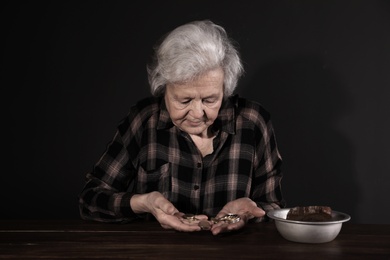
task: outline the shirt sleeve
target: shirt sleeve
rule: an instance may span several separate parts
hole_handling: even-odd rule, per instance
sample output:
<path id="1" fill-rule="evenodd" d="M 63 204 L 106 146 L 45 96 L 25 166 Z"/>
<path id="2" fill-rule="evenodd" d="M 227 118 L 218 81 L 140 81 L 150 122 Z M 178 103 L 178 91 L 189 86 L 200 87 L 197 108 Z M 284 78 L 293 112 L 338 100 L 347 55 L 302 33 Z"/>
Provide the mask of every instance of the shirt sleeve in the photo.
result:
<path id="1" fill-rule="evenodd" d="M 262 136 L 258 141 L 255 162 L 254 181 L 252 198 L 257 204 L 261 208 L 266 212 L 271 210 L 285 207 L 285 202 L 282 195 L 281 182 L 283 176 L 281 168 L 282 163 L 282 159 L 278 149 L 274 131 L 270 118 L 266 118 L 260 126 L 259 129 L 260 133 L 256 136 Z M 255 221 L 262 221 L 267 220 L 266 216 Z"/>
<path id="2" fill-rule="evenodd" d="M 80 214 L 82 219 L 99 221 L 104 222 L 125 222 L 130 221 L 138 217 L 132 210 L 130 206 L 130 198 L 134 195 L 131 188 L 135 173 L 135 169 L 129 154 L 127 147 L 132 144 L 132 149 L 136 154 L 137 146 L 131 143 L 134 137 L 129 129 L 129 118 L 120 124 L 113 139 L 108 145 L 106 150 L 91 172 L 86 175 L 86 183 L 79 196 L 79 206 Z"/>

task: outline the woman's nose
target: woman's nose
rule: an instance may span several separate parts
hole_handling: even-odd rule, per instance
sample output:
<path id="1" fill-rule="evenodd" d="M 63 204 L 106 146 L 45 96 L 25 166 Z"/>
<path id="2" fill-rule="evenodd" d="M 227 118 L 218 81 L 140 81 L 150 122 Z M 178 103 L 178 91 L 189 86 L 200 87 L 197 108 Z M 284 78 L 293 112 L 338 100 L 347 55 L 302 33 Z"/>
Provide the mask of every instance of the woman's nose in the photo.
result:
<path id="1" fill-rule="evenodd" d="M 191 109 L 192 115 L 194 118 L 199 118 L 203 117 L 204 113 L 203 105 L 201 101 L 192 101 L 191 105 Z"/>

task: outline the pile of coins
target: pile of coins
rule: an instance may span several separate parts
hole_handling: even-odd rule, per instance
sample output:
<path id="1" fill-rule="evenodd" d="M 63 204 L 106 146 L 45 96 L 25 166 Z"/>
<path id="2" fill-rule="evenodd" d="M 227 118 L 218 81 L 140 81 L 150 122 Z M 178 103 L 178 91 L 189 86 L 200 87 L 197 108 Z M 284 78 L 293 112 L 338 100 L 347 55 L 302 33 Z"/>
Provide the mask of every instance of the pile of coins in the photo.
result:
<path id="1" fill-rule="evenodd" d="M 214 225 L 215 224 L 222 222 L 227 224 L 231 224 L 239 222 L 241 219 L 239 215 L 238 214 L 234 214 L 230 213 L 222 217 L 218 218 L 213 218 L 209 221 L 207 220 L 202 220 L 200 221 L 196 218 L 194 214 L 186 214 L 182 216 L 182 218 L 188 221 L 199 221 L 199 223 L 198 224 L 202 229 L 203 230 L 209 230 L 211 229 L 211 225 L 210 221 L 211 221 Z"/>
<path id="2" fill-rule="evenodd" d="M 241 219 L 238 214 L 234 214 L 230 213 L 222 217 L 217 219 L 215 218 L 211 218 L 211 221 L 215 222 L 213 223 L 215 224 L 221 222 L 227 223 L 228 224 L 237 223 Z"/>

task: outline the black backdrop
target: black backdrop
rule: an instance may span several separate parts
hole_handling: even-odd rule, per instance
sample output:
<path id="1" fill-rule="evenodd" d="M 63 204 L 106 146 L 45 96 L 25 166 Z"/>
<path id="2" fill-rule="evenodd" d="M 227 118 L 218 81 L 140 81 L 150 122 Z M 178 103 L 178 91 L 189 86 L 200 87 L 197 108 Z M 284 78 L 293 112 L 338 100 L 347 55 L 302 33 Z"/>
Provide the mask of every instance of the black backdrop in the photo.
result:
<path id="1" fill-rule="evenodd" d="M 237 41 L 246 69 L 245 77 L 239 82 L 238 94 L 260 101 L 271 113 L 284 163 L 283 191 L 289 207 L 298 205 L 325 204 L 336 210 L 350 214 L 354 223 L 390 223 L 390 200 L 387 192 L 390 181 L 390 138 L 389 105 L 390 89 L 390 1 L 198 1 L 191 1 L 47 1 L 2 1 L 1 6 L 2 61 L 1 68 L 3 150 L 1 180 L 1 218 L 78 218 L 77 197 L 84 184 L 84 176 L 98 159 L 113 135 L 117 124 L 136 100 L 149 94 L 145 66 L 150 57 L 153 45 L 161 36 L 178 25 L 192 20 L 209 19 L 224 26 L 232 38 Z"/>

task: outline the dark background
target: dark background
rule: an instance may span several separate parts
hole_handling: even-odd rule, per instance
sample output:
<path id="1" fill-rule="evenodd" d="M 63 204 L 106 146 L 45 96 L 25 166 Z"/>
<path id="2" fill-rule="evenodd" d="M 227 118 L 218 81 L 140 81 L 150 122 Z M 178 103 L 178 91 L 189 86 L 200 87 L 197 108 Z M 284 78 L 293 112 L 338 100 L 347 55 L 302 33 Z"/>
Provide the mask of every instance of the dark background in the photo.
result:
<path id="1" fill-rule="evenodd" d="M 390 223 L 390 202 L 388 191 L 390 180 L 390 119 L 390 1 L 199 1 L 47 1 L 5 1 L 1 3 L 1 33 L 2 53 L 1 74 L 3 149 L 0 193 L 1 197 L 0 218 L 78 218 L 78 195 L 84 184 L 84 177 L 98 159 L 113 136 L 117 124 L 126 114 L 132 104 L 149 93 L 146 76 L 146 64 L 150 59 L 153 45 L 161 36 L 179 25 L 192 20 L 209 19 L 222 25 L 238 44 L 247 74 L 239 81 L 238 93 L 262 103 L 271 113 L 280 150 L 284 160 L 283 191 L 289 207 L 300 205 L 329 205 L 335 210 L 350 214 L 354 223 Z"/>

